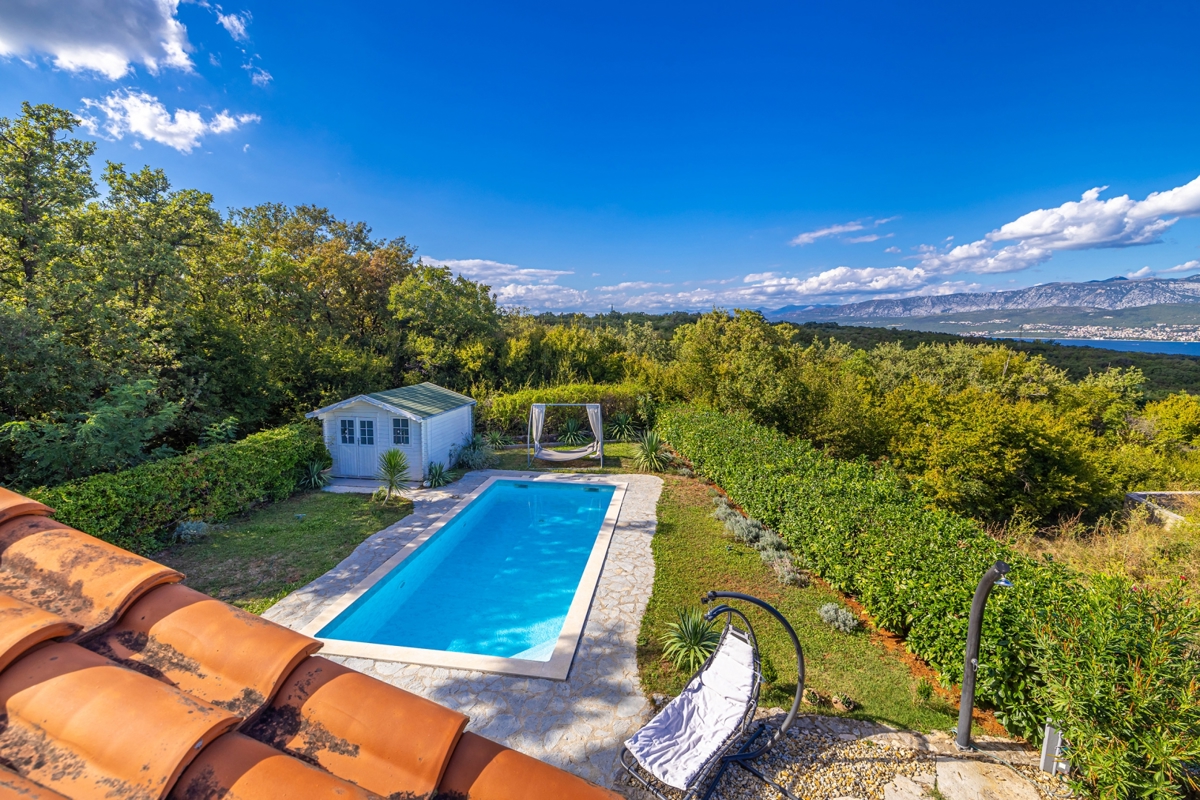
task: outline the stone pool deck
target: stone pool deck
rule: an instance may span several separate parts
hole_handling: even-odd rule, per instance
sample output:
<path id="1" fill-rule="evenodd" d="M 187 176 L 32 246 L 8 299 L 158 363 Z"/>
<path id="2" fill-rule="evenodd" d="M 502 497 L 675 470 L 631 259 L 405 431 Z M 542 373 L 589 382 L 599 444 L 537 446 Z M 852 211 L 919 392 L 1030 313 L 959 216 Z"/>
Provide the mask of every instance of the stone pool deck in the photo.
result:
<path id="1" fill-rule="evenodd" d="M 574 661 L 567 681 L 525 678 L 375 660 L 330 656 L 332 660 L 469 715 L 468 729 L 605 786 L 613 785 L 619 744 L 648 720 L 652 708 L 641 692 L 636 665 L 636 641 L 655 573 L 650 541 L 656 529 L 656 509 L 663 482 L 655 476 L 635 474 L 603 475 L 579 474 L 580 481 L 597 478 L 622 481 L 629 485 Z M 534 480 L 541 472 L 487 470 L 471 473 L 443 489 L 414 492 L 414 513 L 367 539 L 336 568 L 281 600 L 262 616 L 294 629 L 301 629 L 333 601 L 351 589 L 490 476 Z"/>

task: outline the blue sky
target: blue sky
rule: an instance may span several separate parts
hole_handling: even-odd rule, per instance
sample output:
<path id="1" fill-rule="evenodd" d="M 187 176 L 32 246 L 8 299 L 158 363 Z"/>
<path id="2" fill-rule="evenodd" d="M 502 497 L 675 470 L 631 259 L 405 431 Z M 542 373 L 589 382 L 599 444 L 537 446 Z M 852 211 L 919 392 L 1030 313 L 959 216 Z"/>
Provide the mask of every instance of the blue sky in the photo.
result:
<path id="1" fill-rule="evenodd" d="M 0 116 L 15 116 L 22 100 L 54 103 L 82 115 L 100 143 L 98 158 L 164 167 L 176 186 L 210 190 L 221 208 L 271 201 L 323 204 L 342 217 L 367 221 L 379 237 L 406 236 L 422 256 L 492 284 L 502 301 L 539 310 L 662 310 L 720 305 L 765 308 L 1134 275 L 1174 277 L 1200 270 L 1200 61 L 1198 4 L 1064 3 L 646 4 L 587 6 L 424 3 L 334 4 L 149 0 L 0 0 Z"/>

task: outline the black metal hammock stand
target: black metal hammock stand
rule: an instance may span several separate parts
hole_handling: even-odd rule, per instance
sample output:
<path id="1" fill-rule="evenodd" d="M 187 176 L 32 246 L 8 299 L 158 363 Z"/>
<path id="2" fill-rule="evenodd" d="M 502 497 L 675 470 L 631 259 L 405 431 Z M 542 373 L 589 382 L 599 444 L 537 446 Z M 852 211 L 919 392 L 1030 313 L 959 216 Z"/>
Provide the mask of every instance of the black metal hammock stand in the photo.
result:
<path id="1" fill-rule="evenodd" d="M 756 712 L 762 681 L 760 654 L 753 629 L 745 614 L 724 602 L 708 610 L 704 616 L 709 622 L 725 614 L 725 625 L 716 649 L 677 697 L 623 745 L 619 758 L 622 767 L 639 783 L 661 800 L 668 800 L 655 783 L 669 786 L 682 792 L 682 800 L 707 799 L 713 795 L 725 770 L 732 766 L 741 767 L 791 800 L 800 800 L 762 772 L 752 763 L 773 748 L 791 727 L 797 715 L 804 688 L 805 666 L 802 648 L 793 628 L 776 608 L 755 597 L 737 593 L 709 591 L 701 601 L 706 604 L 715 600 L 735 600 L 758 606 L 774 617 L 787 630 L 797 657 L 797 690 L 790 710 L 779 728 L 769 733 L 765 721 L 734 751 L 734 746 L 748 733 Z"/>

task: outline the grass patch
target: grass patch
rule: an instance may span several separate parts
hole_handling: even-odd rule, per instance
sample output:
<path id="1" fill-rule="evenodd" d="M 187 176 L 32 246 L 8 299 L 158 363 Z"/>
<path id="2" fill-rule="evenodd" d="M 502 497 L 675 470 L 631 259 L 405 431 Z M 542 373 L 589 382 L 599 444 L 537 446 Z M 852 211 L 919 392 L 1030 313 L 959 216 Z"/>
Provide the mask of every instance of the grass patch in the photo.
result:
<path id="1" fill-rule="evenodd" d="M 585 458 L 567 462 L 551 462 L 534 460 L 531 467 L 527 467 L 527 452 L 526 448 L 499 451 L 497 455 L 499 462 L 496 468 L 508 470 L 527 470 L 559 472 L 563 471 L 578 472 L 628 473 L 637 471 L 632 462 L 635 444 L 617 442 L 604 444 L 604 455 L 605 467 L 601 470 L 598 459 Z M 577 449 L 563 446 L 549 449 Z"/>
<path id="2" fill-rule="evenodd" d="M 711 517 L 712 504 L 708 488 L 696 480 L 667 475 L 658 508 L 658 529 L 652 541 L 656 570 L 652 595 L 642 622 L 638 643 L 638 663 L 644 691 L 677 695 L 690 676 L 679 673 L 663 656 L 660 638 L 681 607 L 700 606 L 700 596 L 709 590 L 736 591 L 756 596 L 777 607 L 795 628 L 806 656 L 806 685 L 825 695 L 846 694 L 860 706 L 846 715 L 828 707 L 804 707 L 807 711 L 874 720 L 902 728 L 925 731 L 950 728 L 956 723 L 957 707 L 936 694 L 926 702 L 918 699 L 918 681 L 899 654 L 888 649 L 879 637 L 866 629 L 848 635 L 834 630 L 819 619 L 818 610 L 824 603 L 843 601 L 838 593 L 818 585 L 802 588 L 782 586 L 753 549 L 727 536 L 721 523 Z M 762 652 L 770 659 L 780 676 L 775 685 L 764 689 L 760 702 L 763 707 L 789 707 L 795 690 L 795 658 L 786 632 L 764 612 L 749 613 Z"/>
<path id="3" fill-rule="evenodd" d="M 155 555 L 155 559 L 186 574 L 185 585 L 259 615 L 290 592 L 333 568 L 366 538 L 413 512 L 410 500 L 386 507 L 371 502 L 367 495 L 308 492 L 250 512 L 227 524 L 222 525 L 198 542 L 176 545 Z"/>

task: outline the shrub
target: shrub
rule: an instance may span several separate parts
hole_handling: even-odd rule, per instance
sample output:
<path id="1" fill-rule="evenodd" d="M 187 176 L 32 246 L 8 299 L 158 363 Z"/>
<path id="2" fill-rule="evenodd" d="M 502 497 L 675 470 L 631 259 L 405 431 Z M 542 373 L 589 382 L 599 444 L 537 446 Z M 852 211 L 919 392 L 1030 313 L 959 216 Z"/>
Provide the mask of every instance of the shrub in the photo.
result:
<path id="1" fill-rule="evenodd" d="M 97 537 L 140 554 L 152 553 L 168 542 L 175 524 L 183 520 L 220 521 L 242 511 L 257 501 L 285 499 L 299 488 L 307 464 L 315 460 L 327 461 L 328 457 L 319 428 L 306 422 L 263 431 L 233 443 L 213 446 L 114 473 L 103 474 L 29 492 L 30 496 L 56 509 L 56 519 Z"/>
<path id="2" fill-rule="evenodd" d="M 444 465 L 440 462 L 433 462 L 429 464 L 426 480 L 431 488 L 439 488 L 450 483 L 450 477 Z"/>
<path id="3" fill-rule="evenodd" d="M 477 470 L 488 469 L 494 466 L 498 460 L 495 455 L 482 436 L 476 434 L 466 438 L 463 444 L 452 450 L 450 457 L 452 462 L 457 467 L 470 470 Z"/>
<path id="4" fill-rule="evenodd" d="M 835 629 L 845 633 L 850 633 L 857 629 L 860 621 L 850 612 L 836 603 L 826 603 L 819 608 L 818 614 L 823 621 Z"/>
<path id="5" fill-rule="evenodd" d="M 632 459 L 634 466 L 642 471 L 661 472 L 666 468 L 670 460 L 664 442 L 657 432 L 650 430 L 645 433 L 640 441 L 636 445 Z"/>
<path id="6" fill-rule="evenodd" d="M 647 392 L 646 387 L 635 383 L 607 384 L 568 384 L 536 389 L 528 389 L 505 394 L 496 394 L 481 401 L 476 408 L 477 423 L 524 436 L 531 404 L 536 403 L 600 403 L 604 418 L 609 419 L 619 412 L 633 415 L 639 408 L 639 396 Z M 552 427 L 573 410 L 549 408 L 547 412 L 547 425 Z"/>
<path id="7" fill-rule="evenodd" d="M 1149 592 L 1121 577 L 1096 576 L 1083 596 L 1048 613 L 1038 631 L 1040 698 L 1069 742 L 1069 758 L 1080 771 L 1081 782 L 1076 788 L 1105 797 L 1182 797 L 1186 787 L 1200 792 L 1200 776 L 1188 770 L 1200 762 L 1200 607 L 1185 594 L 1181 580 L 1159 592 Z"/>
<path id="8" fill-rule="evenodd" d="M 662 636 L 661 641 L 664 646 L 664 653 L 677 669 L 686 674 L 691 674 L 699 669 L 716 648 L 720 640 L 720 632 L 709 622 L 704 619 L 704 612 L 697 608 L 689 608 L 678 611 L 678 622 L 669 624 L 667 632 Z"/>

